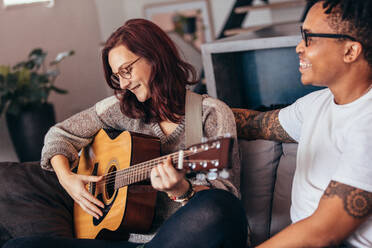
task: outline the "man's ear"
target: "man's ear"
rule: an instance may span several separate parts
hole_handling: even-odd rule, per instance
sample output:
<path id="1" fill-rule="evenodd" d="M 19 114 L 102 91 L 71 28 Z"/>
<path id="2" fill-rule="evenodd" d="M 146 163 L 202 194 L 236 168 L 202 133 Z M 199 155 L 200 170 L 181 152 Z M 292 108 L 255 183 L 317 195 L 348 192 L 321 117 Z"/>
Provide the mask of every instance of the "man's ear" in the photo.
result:
<path id="1" fill-rule="evenodd" d="M 357 60 L 360 55 L 361 57 L 362 49 L 363 51 L 362 45 L 358 42 L 354 42 L 348 41 L 345 46 L 344 55 L 344 62 L 347 63 L 351 63 Z"/>

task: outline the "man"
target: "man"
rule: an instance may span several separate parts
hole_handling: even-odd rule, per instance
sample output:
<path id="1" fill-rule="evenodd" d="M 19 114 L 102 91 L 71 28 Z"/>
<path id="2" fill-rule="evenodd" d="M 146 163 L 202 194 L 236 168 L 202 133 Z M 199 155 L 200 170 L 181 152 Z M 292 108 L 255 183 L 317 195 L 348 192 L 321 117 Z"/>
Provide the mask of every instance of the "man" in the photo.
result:
<path id="1" fill-rule="evenodd" d="M 337 245 L 342 243 L 350 247 L 372 247 L 372 84 L 372 0 L 317 0 L 309 11 L 301 30 L 303 38 L 296 49 L 300 59 L 301 82 L 306 85 L 326 86 L 327 88 L 312 93 L 298 100 L 293 104 L 283 109 L 263 113 L 255 111 L 239 109 L 234 110 L 238 128 L 238 134 L 241 138 L 252 139 L 262 138 L 284 142 L 298 142 L 297 166 L 293 183 L 291 213 L 292 224 L 258 247 L 324 247 Z"/>

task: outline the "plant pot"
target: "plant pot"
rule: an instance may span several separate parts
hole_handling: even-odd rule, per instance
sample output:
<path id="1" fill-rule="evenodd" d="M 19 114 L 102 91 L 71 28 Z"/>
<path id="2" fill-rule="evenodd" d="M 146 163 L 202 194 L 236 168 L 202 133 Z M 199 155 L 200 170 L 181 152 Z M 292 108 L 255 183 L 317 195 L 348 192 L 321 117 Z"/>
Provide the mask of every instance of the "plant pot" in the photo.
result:
<path id="1" fill-rule="evenodd" d="M 53 105 L 47 103 L 22 110 L 19 115 L 15 115 L 7 114 L 6 117 L 9 133 L 15 149 L 15 151 L 20 161 L 20 162 L 31 161 L 35 161 L 40 160 L 41 156 L 41 152 L 44 142 L 44 137 L 47 132 L 51 126 L 55 125 L 55 118 L 54 109 Z"/>

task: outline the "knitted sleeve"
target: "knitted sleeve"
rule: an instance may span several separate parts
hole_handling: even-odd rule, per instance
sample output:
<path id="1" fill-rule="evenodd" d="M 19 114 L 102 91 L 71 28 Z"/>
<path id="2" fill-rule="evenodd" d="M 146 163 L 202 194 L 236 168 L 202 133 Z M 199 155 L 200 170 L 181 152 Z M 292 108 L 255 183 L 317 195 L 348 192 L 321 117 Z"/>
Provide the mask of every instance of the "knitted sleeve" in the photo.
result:
<path id="1" fill-rule="evenodd" d="M 41 162 L 41 166 L 43 169 L 52 171 L 53 169 L 50 163 L 50 159 L 54 156 L 60 154 L 67 157 L 72 167 L 76 166 L 78 159 L 78 154 L 81 149 L 89 144 L 93 140 L 94 136 L 100 129 L 109 127 L 109 123 L 115 121 L 111 119 L 119 118 L 117 115 L 107 114 L 112 112 L 112 109 L 116 109 L 117 102 L 115 98 L 111 97 L 98 103 L 94 106 L 75 115 L 57 124 L 50 129 L 46 135 L 44 141 L 44 146 L 42 150 Z"/>
<path id="2" fill-rule="evenodd" d="M 211 137 L 222 136 L 226 134 L 230 134 L 233 138 L 233 147 L 232 151 L 230 155 L 230 163 L 231 169 L 229 172 L 229 177 L 226 179 L 219 178 L 215 180 L 209 182 L 213 187 L 227 190 L 240 197 L 239 189 L 240 187 L 240 160 L 238 146 L 236 127 L 235 120 L 234 116 L 231 110 L 226 104 L 219 100 L 209 97 L 203 99 L 203 133 L 206 138 Z"/>

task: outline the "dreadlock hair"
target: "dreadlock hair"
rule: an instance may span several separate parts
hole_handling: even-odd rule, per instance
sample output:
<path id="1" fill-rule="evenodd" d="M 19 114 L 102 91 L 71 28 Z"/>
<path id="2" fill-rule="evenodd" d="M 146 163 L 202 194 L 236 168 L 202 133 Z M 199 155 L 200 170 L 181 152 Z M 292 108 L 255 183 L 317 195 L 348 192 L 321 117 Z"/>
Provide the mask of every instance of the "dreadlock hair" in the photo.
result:
<path id="1" fill-rule="evenodd" d="M 346 34 L 354 37 L 357 41 L 361 43 L 363 48 L 363 54 L 366 60 L 372 69 L 372 0 L 311 0 L 307 2 L 309 7 L 318 2 L 323 2 L 323 8 L 325 9 L 325 13 L 329 15 L 328 18 L 330 27 L 334 29 L 338 33 Z"/>

